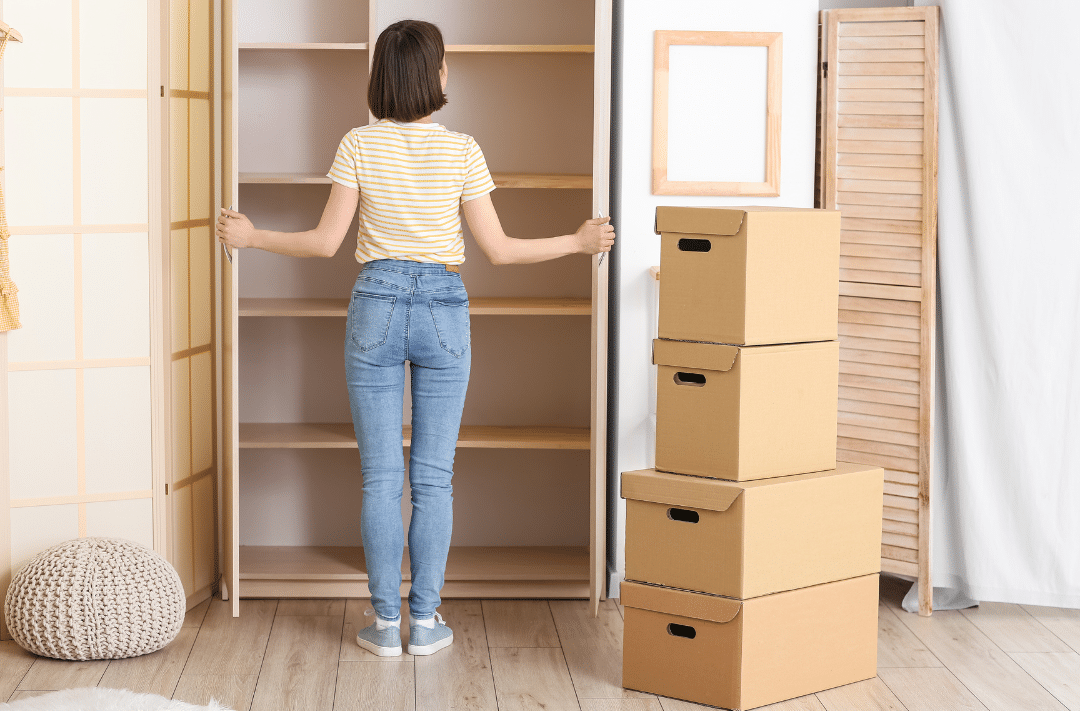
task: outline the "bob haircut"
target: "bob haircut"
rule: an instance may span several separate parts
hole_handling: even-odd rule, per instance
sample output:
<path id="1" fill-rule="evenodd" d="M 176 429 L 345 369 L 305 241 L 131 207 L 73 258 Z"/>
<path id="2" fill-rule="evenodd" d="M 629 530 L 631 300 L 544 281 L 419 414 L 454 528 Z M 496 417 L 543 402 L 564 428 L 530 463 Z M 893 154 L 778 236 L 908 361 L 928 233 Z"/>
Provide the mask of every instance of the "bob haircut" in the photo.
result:
<path id="1" fill-rule="evenodd" d="M 368 90 L 368 106 L 377 119 L 391 119 L 402 123 L 412 122 L 429 115 L 445 106 L 448 101 L 442 89 L 440 73 L 444 57 L 444 45 L 440 29 L 432 23 L 415 20 L 403 20 L 388 26 L 379 36 L 373 52 L 371 73 Z"/>

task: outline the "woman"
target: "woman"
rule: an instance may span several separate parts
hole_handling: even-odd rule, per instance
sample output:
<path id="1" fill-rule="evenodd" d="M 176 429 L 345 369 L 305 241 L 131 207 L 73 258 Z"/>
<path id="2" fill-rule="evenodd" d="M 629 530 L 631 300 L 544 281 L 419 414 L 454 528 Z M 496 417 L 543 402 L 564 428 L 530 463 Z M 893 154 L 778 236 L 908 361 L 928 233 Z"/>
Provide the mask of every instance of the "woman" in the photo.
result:
<path id="1" fill-rule="evenodd" d="M 482 151 L 470 136 L 450 131 L 431 120 L 431 114 L 443 107 L 448 73 L 441 32 L 428 22 L 405 20 L 385 28 L 374 47 L 368 94 L 369 107 L 379 121 L 353 130 L 343 138 L 329 173 L 333 188 L 317 228 L 305 232 L 283 233 L 257 229 L 240 213 L 223 209 L 217 225 L 218 240 L 231 247 L 252 247 L 292 256 L 334 256 L 341 244 L 359 204 L 360 212 L 356 258 L 362 265 L 349 305 L 345 349 L 347 383 L 363 478 L 361 528 L 375 622 L 357 633 L 358 645 L 380 656 L 400 655 L 400 590 L 404 534 L 400 510 L 405 468 L 401 443 L 405 361 L 411 367 L 412 429 L 410 460 L 412 515 L 408 534 L 411 566 L 409 654 L 428 655 L 451 644 L 454 635 L 437 612 L 451 536 L 453 462 L 471 363 L 468 297 L 458 271 L 465 258 L 459 212 L 463 212 L 478 245 L 493 264 L 535 263 L 577 253 L 594 254 L 611 250 L 615 232 L 606 219 L 589 219 L 573 234 L 541 239 L 514 239 L 505 235 L 489 195 L 494 188 Z"/>

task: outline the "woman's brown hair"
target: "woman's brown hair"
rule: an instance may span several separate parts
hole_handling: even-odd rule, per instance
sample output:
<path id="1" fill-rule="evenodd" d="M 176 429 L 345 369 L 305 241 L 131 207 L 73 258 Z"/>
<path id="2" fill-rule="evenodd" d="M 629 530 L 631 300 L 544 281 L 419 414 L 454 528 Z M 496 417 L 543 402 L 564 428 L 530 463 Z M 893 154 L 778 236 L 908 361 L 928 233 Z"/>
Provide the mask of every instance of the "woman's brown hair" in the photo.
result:
<path id="1" fill-rule="evenodd" d="M 440 74 L 444 56 L 444 47 L 441 31 L 434 24 L 416 20 L 403 20 L 388 26 L 380 35 L 374 48 L 368 92 L 368 104 L 373 115 L 381 120 L 387 118 L 402 122 L 412 122 L 429 115 L 445 106 L 448 101 L 442 89 Z"/>

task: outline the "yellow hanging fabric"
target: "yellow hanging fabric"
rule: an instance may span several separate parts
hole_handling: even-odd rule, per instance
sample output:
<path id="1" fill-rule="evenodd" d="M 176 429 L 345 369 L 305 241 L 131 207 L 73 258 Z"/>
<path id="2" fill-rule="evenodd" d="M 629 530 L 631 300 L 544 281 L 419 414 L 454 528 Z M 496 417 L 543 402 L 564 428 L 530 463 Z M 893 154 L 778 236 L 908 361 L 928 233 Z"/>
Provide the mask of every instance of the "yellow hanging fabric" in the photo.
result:
<path id="1" fill-rule="evenodd" d="M 8 229 L 2 185 L 0 182 L 0 332 L 21 328 L 17 295 L 17 287 L 10 278 L 8 250 L 10 233 Z M 10 36 L 5 32 L 0 42 L 0 58 L 1 60 Z"/>

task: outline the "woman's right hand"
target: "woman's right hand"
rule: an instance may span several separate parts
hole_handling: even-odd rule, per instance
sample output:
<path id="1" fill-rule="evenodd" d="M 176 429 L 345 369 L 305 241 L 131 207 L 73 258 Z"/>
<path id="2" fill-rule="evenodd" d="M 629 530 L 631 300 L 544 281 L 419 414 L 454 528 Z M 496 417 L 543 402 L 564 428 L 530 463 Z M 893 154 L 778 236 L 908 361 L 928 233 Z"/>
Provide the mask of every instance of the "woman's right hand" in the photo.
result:
<path id="1" fill-rule="evenodd" d="M 254 226 L 246 216 L 241 213 L 222 207 L 216 226 L 216 236 L 219 242 L 224 244 L 231 248 L 244 248 L 251 247 L 255 230 Z"/>
<path id="2" fill-rule="evenodd" d="M 604 217 L 586 220 L 579 228 L 575 234 L 579 244 L 579 252 L 591 255 L 610 251 L 615 239 L 614 227 L 609 224 L 610 217 Z"/>

